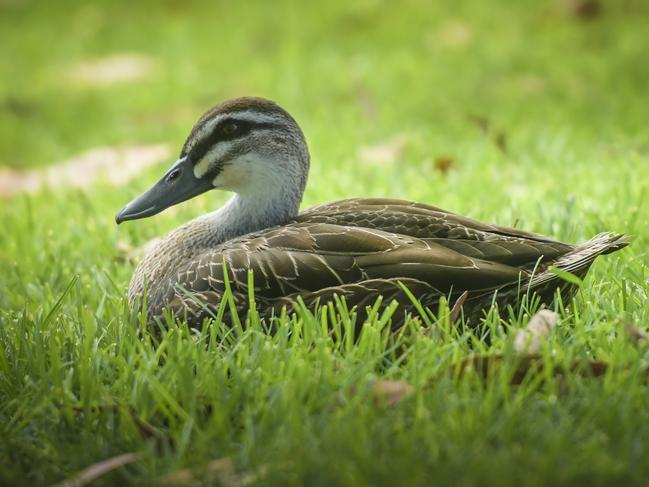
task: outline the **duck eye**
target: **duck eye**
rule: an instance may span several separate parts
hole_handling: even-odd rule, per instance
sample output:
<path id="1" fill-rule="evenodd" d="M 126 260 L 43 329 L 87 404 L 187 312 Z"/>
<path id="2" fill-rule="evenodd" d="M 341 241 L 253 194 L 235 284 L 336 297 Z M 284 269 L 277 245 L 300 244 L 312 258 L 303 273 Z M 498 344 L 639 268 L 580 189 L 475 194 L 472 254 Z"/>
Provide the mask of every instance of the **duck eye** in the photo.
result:
<path id="1" fill-rule="evenodd" d="M 239 129 L 239 125 L 233 122 L 228 122 L 223 126 L 222 130 L 224 134 L 230 136 L 230 135 L 234 135 Z"/>
<path id="2" fill-rule="evenodd" d="M 181 172 L 180 169 L 175 169 L 169 173 L 166 178 L 167 183 L 168 182 L 172 182 L 177 179 Z"/>

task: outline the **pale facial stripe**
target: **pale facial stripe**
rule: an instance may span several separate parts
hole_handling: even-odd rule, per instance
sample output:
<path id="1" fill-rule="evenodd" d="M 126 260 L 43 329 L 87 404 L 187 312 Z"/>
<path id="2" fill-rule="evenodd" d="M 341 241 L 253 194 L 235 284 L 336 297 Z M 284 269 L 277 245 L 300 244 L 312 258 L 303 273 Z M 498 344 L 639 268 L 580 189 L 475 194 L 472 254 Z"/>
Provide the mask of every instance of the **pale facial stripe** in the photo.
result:
<path id="1" fill-rule="evenodd" d="M 233 144 L 231 141 L 222 141 L 213 146 L 194 166 L 193 170 L 195 178 L 202 178 L 212 167 L 212 162 L 223 158 L 229 151 Z"/>

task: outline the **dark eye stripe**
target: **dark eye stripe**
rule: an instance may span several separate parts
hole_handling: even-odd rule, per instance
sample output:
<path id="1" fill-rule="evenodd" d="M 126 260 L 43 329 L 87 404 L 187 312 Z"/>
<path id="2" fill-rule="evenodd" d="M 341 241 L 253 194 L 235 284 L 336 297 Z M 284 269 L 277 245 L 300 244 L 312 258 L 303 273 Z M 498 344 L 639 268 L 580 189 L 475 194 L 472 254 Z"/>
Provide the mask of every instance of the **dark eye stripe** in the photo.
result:
<path id="1" fill-rule="evenodd" d="M 214 143 L 227 140 L 231 140 L 245 136 L 250 132 L 253 126 L 251 122 L 230 118 L 226 118 L 220 122 L 217 126 L 214 127 L 210 135 L 206 139 Z M 236 130 L 231 133 L 226 133 L 226 128 L 232 124 L 236 125 Z"/>
<path id="2" fill-rule="evenodd" d="M 248 120 L 243 120 L 235 118 L 226 118 L 218 123 L 212 130 L 210 134 L 206 136 L 193 147 L 190 154 L 190 158 L 194 164 L 201 160 L 206 153 L 219 142 L 226 141 L 230 141 L 242 138 L 248 135 L 253 129 L 266 129 L 278 127 L 279 124 L 263 122 L 252 122 Z M 235 123 L 238 129 L 231 134 L 224 133 L 223 129 L 227 124 Z"/>

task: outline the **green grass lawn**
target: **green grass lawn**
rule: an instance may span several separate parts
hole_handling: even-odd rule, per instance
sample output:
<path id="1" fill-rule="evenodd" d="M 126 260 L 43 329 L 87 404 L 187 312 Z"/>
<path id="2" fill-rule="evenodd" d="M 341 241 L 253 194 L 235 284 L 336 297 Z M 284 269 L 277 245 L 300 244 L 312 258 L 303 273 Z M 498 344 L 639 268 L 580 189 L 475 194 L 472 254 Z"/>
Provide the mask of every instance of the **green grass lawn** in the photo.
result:
<path id="1" fill-rule="evenodd" d="M 520 385 L 509 384 L 521 361 L 513 351 L 514 330 L 530 320 L 525 311 L 490 316 L 491 344 L 480 343 L 471 332 L 448 326 L 447 320 L 414 320 L 396 337 L 388 334 L 380 313 L 366 323 L 357 343 L 328 332 L 351 326 L 346 313 L 312 314 L 303 310 L 284 320 L 272 337 L 253 318 L 246 330 L 217 323 L 199 334 L 177 326 L 159 339 L 138 335 L 139 320 L 129 313 L 124 292 L 135 264 L 124 252 L 124 245 L 135 247 L 224 202 L 230 195 L 210 193 L 151 219 L 115 226 L 113 214 L 160 175 L 175 156 L 119 188 L 101 180 L 79 190 L 60 185 L 0 202 L 0 485 L 45 485 L 59 482 L 98 462 L 135 451 L 138 459 L 99 478 L 93 485 L 432 485 L 645 485 L 649 472 L 649 344 L 632 340 L 625 327 L 649 328 L 649 194 L 649 5 L 642 1 L 602 1 L 592 16 L 569 0 L 436 2 L 363 0 L 307 7 L 300 2 L 34 2 L 0 1 L 0 168 L 36 171 L 96 147 L 165 143 L 178 152 L 193 122 L 214 103 L 246 93 L 275 99 L 299 120 L 310 144 L 312 168 L 303 206 L 354 196 L 388 196 L 421 201 L 487 221 L 516 226 L 577 243 L 605 230 L 633 234 L 631 248 L 597 260 L 573 305 L 562 310 L 558 327 L 542 346 L 544 372 L 527 374 Z M 81 79 L 84 64 L 128 53 L 146 61 L 140 78 L 111 83 Z M 448 373 L 454 364 L 475 354 L 502 354 L 503 362 L 484 377 Z M 592 360 L 608 363 L 607 373 L 596 379 L 583 371 L 554 376 L 552 370 Z M 414 392 L 393 402 L 382 400 L 376 390 L 387 380 L 411 384 Z M 385 160 L 366 155 L 375 146 L 384 146 Z"/>

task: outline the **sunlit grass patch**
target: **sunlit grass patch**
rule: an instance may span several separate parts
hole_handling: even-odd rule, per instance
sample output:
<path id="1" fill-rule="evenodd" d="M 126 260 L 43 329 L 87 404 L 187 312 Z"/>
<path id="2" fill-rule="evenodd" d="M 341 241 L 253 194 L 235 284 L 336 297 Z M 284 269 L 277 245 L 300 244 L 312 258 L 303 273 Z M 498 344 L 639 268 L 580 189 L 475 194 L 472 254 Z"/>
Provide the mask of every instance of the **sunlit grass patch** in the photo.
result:
<path id="1" fill-rule="evenodd" d="M 558 321 L 531 358 L 516 351 L 516 337 L 539 309 L 531 302 L 515 309 L 492 310 L 478 329 L 463 327 L 451 318 L 454 302 L 418 314 L 399 332 L 389 330 L 390 309 L 376 307 L 354 339 L 354 314 L 338 301 L 315 310 L 297 306 L 267 324 L 254 314 L 239 316 L 239 324 L 216 317 L 198 332 L 173 319 L 155 333 L 148 333 L 142 317 L 129 311 L 124 292 L 141 246 L 191 218 L 222 205 L 228 194 L 209 194 L 145 221 L 115 227 L 114 213 L 158 177 L 164 161 L 123 185 L 110 185 L 127 173 L 117 164 L 105 168 L 117 172 L 75 188 L 65 182 L 0 201 L 0 484 L 51 485 L 110 459 L 129 460 L 99 476 L 94 485 L 210 482 L 225 485 L 575 485 L 584 483 L 644 485 L 649 471 L 648 345 L 642 334 L 649 324 L 647 246 L 649 239 L 649 138 L 645 98 L 649 79 L 647 9 L 641 2 L 601 2 L 598 13 L 584 17 L 571 2 L 475 2 L 454 7 L 417 1 L 299 4 L 291 2 L 192 3 L 108 2 L 4 2 L 0 9 L 0 164 L 14 171 L 42 170 L 97 147 L 170 146 L 169 165 L 193 122 L 214 103 L 231 96 L 250 94 L 272 97 L 293 114 L 305 130 L 313 160 L 303 207 L 345 197 L 380 196 L 414 199 L 487 221 L 539 232 L 570 242 L 584 241 L 601 231 L 625 232 L 635 237 L 629 249 L 598 259 L 573 302 L 557 305 Z M 65 84 L 62 72 L 87 60 L 109 59 L 118 53 L 136 53 L 155 61 L 150 74 L 99 87 Z"/>

